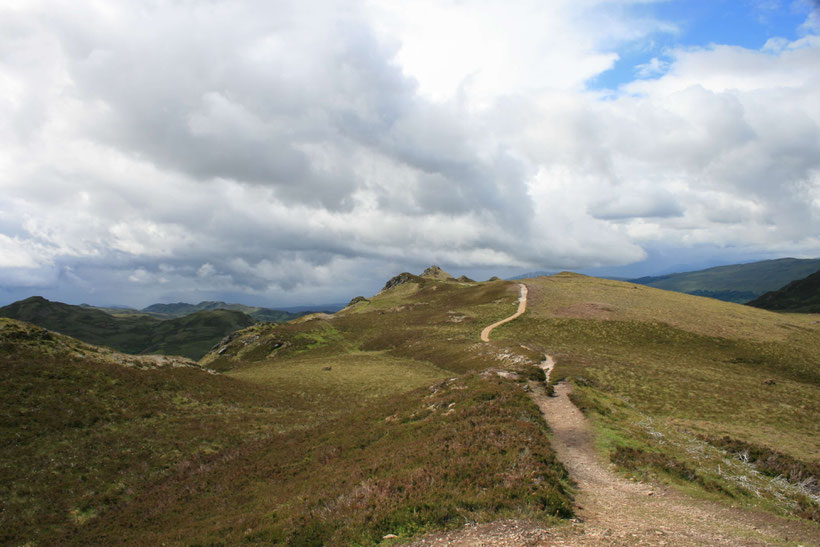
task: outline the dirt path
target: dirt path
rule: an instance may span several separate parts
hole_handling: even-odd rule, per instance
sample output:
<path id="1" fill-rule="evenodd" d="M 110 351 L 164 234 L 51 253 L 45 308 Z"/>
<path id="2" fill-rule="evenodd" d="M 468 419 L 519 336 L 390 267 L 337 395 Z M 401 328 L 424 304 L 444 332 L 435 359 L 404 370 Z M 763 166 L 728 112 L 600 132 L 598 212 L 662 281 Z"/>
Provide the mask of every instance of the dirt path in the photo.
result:
<path id="1" fill-rule="evenodd" d="M 820 545 L 820 530 L 812 523 L 782 519 L 768 513 L 734 508 L 714 502 L 689 497 L 670 489 L 627 480 L 614 473 L 609 464 L 601 460 L 595 448 L 593 431 L 590 423 L 568 398 L 570 387 L 562 382 L 555 387 L 556 396 L 549 397 L 541 384 L 530 382 L 532 396 L 552 430 L 551 444 L 577 485 L 576 510 L 578 517 L 565 526 L 547 528 L 537 523 L 521 521 L 501 521 L 422 538 L 413 545 L 477 545 L 490 546 L 513 545 L 782 545 Z M 548 376 L 554 366 L 554 360 L 549 356 L 540 364 Z"/>
<path id="2" fill-rule="evenodd" d="M 509 317 L 488 326 L 483 329 L 480 335 L 481 342 L 489 342 L 489 334 L 497 327 L 513 320 L 522 315 L 526 311 L 528 290 L 525 284 L 519 284 L 520 290 L 518 311 Z"/>

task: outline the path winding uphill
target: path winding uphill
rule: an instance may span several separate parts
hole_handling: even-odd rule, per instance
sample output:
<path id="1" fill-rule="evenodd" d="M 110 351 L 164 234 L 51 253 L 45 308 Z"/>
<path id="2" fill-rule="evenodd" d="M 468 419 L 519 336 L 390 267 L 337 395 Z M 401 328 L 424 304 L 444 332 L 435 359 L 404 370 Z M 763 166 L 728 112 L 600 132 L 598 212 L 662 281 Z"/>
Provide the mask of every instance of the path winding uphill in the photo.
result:
<path id="1" fill-rule="evenodd" d="M 563 381 L 555 386 L 555 396 L 549 397 L 541 383 L 530 382 L 530 392 L 533 400 L 539 407 L 552 432 L 551 444 L 569 472 L 577 487 L 576 500 L 578 518 L 572 520 L 569 526 L 546 528 L 539 523 L 508 520 L 480 525 L 468 525 L 457 531 L 426 536 L 413 543 L 418 546 L 458 545 L 462 546 L 553 545 L 768 545 L 789 544 L 820 545 L 820 531 L 812 523 L 780 519 L 769 513 L 741 509 L 688 496 L 666 487 L 656 488 L 644 483 L 629 481 L 617 475 L 596 450 L 594 433 L 590 422 L 569 399 L 570 386 Z M 520 317 L 525 312 L 527 304 L 527 287 L 521 283 L 518 311 L 510 317 L 486 327 L 481 333 L 481 341 L 488 342 L 492 329 Z M 550 355 L 540 364 L 548 378 L 555 364 Z"/>
<path id="2" fill-rule="evenodd" d="M 520 316 L 526 311 L 528 290 L 525 284 L 519 284 L 520 292 L 518 309 L 515 314 L 502 320 L 485 327 L 481 332 L 480 337 L 483 342 L 489 342 L 489 335 L 496 327 L 512 321 Z"/>

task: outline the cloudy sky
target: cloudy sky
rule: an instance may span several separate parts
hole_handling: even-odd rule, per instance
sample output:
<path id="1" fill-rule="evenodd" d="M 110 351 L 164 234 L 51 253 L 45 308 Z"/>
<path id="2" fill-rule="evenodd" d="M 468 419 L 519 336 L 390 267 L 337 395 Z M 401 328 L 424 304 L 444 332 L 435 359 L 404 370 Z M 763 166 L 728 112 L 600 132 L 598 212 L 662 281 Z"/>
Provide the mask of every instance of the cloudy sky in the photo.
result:
<path id="1" fill-rule="evenodd" d="M 35 294 L 72 303 L 144 305 L 159 301 L 218 299 L 280 306 L 340 301 L 379 290 L 387 278 L 403 270 L 418 272 L 430 263 L 480 278 L 554 268 L 627 275 L 766 258 L 820 256 L 820 5 L 812 0 L 451 0 L 73 1 L 1 0 L 0 5 L 0 304 Z"/>

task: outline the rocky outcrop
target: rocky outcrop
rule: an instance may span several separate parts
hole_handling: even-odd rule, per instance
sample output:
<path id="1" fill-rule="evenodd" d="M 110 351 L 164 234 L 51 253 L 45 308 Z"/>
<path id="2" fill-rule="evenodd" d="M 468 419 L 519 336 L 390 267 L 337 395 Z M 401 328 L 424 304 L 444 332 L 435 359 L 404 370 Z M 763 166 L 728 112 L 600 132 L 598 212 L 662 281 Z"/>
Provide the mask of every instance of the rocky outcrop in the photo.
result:
<path id="1" fill-rule="evenodd" d="M 452 275 L 446 272 L 436 265 L 432 265 L 425 270 L 424 271 L 421 276 L 427 278 L 439 280 L 451 280 L 455 278 Z"/>
<path id="2" fill-rule="evenodd" d="M 355 297 L 348 303 L 346 307 L 348 307 L 356 304 L 362 302 L 370 302 L 368 299 L 363 296 L 359 296 Z"/>
<path id="3" fill-rule="evenodd" d="M 456 281 L 470 283 L 472 283 L 476 282 L 472 279 L 464 275 L 463 275 L 456 279 L 458 280 Z"/>
<path id="4" fill-rule="evenodd" d="M 396 276 L 395 276 L 388 281 L 382 290 L 382 291 L 390 289 L 400 285 L 413 282 L 416 283 L 421 283 L 424 281 L 420 277 L 415 275 L 408 272 L 404 272 Z"/>

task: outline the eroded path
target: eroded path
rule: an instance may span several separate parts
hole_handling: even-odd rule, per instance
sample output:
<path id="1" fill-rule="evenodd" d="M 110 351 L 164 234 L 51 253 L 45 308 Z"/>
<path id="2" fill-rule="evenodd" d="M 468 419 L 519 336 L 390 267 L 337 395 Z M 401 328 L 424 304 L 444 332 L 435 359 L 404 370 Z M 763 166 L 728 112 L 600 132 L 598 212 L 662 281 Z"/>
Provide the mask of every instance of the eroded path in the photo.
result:
<path id="1" fill-rule="evenodd" d="M 576 513 L 578 517 L 565 526 L 549 528 L 534 522 L 509 520 L 480 525 L 469 525 L 460 530 L 419 538 L 413 545 L 505 546 L 510 545 L 746 545 L 820 545 L 820 528 L 809 522 L 783 519 L 766 512 L 741 509 L 688 496 L 671 489 L 628 480 L 616 474 L 610 464 L 602 460 L 596 449 L 592 425 L 569 399 L 570 386 L 562 382 L 555 386 L 555 396 L 549 398 L 542 384 L 530 382 L 531 396 L 540 409 L 552 432 L 551 444 L 576 484 Z M 522 283 L 518 313 L 484 329 L 481 334 L 482 341 L 487 342 L 493 329 L 520 316 L 526 309 L 527 288 Z M 541 365 L 548 377 L 555 364 L 552 357 L 547 356 Z"/>
<path id="2" fill-rule="evenodd" d="M 526 311 L 528 290 L 525 284 L 519 284 L 520 291 L 519 296 L 519 305 L 516 313 L 502 320 L 485 327 L 480 334 L 480 339 L 484 342 L 489 342 L 489 335 L 495 328 L 511 321 L 519 317 Z"/>

